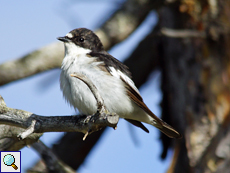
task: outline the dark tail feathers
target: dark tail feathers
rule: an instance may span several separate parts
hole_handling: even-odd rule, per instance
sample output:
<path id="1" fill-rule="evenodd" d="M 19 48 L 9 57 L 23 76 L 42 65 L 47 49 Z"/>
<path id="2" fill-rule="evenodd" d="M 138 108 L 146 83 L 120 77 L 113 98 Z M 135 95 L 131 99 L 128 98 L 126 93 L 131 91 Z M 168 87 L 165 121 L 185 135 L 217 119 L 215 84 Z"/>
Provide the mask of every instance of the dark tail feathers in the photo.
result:
<path id="1" fill-rule="evenodd" d="M 182 138 L 182 135 L 172 127 L 163 121 L 161 119 L 162 127 L 158 127 L 158 129 L 166 135 L 171 138 L 178 138 L 176 139 L 181 138 Z"/>

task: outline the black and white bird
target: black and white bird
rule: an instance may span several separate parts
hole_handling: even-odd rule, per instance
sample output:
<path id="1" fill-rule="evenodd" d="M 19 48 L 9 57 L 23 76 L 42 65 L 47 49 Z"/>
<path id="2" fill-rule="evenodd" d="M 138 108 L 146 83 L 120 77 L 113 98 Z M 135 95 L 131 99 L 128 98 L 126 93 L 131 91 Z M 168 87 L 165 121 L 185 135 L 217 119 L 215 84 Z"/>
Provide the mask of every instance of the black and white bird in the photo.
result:
<path id="1" fill-rule="evenodd" d="M 76 72 L 84 75 L 93 82 L 104 101 L 105 106 L 109 112 L 118 114 L 118 115 L 134 125 L 143 129 L 144 131 L 149 132 L 148 129 L 140 122 L 144 122 L 152 125 L 171 138 L 180 138 L 181 134 L 172 127 L 159 118 L 153 113 L 149 109 L 144 102 L 137 88 L 131 78 L 131 75 L 127 67 L 104 50 L 103 46 L 98 36 L 91 31 L 85 28 L 80 28 L 71 31 L 63 37 L 56 38 L 64 43 L 65 49 L 65 56 L 63 60 L 61 68 L 62 70 L 60 77 L 60 86 L 64 96 L 68 103 L 79 110 L 80 113 L 87 115 L 95 114 L 97 110 L 97 102 L 87 85 L 79 79 L 69 76 L 75 72 Z"/>

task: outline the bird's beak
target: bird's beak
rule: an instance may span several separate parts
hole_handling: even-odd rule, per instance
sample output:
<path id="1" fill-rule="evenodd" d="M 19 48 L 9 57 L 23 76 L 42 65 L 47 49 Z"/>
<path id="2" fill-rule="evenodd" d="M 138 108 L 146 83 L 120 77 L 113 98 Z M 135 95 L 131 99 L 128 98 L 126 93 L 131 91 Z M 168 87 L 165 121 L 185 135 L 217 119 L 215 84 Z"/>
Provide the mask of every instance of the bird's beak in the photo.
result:
<path id="1" fill-rule="evenodd" d="M 58 37 L 57 39 L 63 42 L 70 42 L 70 39 L 66 37 Z"/>

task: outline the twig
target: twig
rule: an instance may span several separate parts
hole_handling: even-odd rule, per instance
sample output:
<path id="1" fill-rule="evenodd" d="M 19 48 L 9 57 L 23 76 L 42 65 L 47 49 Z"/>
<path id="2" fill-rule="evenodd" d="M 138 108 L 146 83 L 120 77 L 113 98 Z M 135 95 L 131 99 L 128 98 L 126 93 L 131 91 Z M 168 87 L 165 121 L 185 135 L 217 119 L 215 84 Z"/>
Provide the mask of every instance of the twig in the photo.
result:
<path id="1" fill-rule="evenodd" d="M 205 32 L 201 31 L 189 30 L 184 29 L 186 30 L 178 30 L 167 28 L 162 28 L 161 31 L 162 34 L 169 37 L 178 38 L 182 38 L 197 37 L 205 38 L 206 36 Z"/>
<path id="2" fill-rule="evenodd" d="M 84 142 L 89 133 L 87 132 L 86 132 L 83 138 L 83 140 Z"/>
<path id="3" fill-rule="evenodd" d="M 24 139 L 33 133 L 35 129 L 36 120 L 32 120 L 32 122 L 30 126 L 26 129 L 27 130 L 22 133 L 17 136 L 21 139 Z"/>
<path id="4" fill-rule="evenodd" d="M 72 74 L 69 76 L 74 77 L 75 77 L 83 81 L 89 88 L 93 94 L 97 102 L 98 111 L 99 110 L 105 110 L 104 102 L 98 91 L 96 87 L 92 82 L 93 81 L 88 80 L 90 79 L 85 76 L 85 75 L 77 73 Z"/>

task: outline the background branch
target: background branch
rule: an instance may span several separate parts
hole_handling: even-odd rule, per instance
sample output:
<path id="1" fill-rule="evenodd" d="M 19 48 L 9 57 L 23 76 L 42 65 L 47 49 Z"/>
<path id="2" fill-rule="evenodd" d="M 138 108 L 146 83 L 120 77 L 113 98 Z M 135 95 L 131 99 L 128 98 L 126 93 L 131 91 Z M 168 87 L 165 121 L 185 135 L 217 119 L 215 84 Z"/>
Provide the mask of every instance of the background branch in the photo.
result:
<path id="1" fill-rule="evenodd" d="M 63 173 L 76 173 L 76 171 L 71 168 L 60 160 L 59 159 L 53 152 L 50 148 L 48 148 L 45 144 L 40 141 L 39 141 L 35 143 L 30 146 L 37 151 L 40 155 L 42 159 L 46 166 L 46 169 L 42 171 L 44 172 L 48 172 Z M 41 170 L 32 169 L 27 171 L 29 173 L 40 172 Z"/>
<path id="2" fill-rule="evenodd" d="M 64 55 L 64 48 L 62 43 L 57 42 L 46 46 L 42 48 L 32 52 L 18 59 L 6 62 L 0 65 L 0 86 L 11 82 L 17 80 L 45 71 L 56 68 L 60 68 Z"/>
<path id="3" fill-rule="evenodd" d="M 204 38 L 206 37 L 206 33 L 203 31 L 190 30 L 186 29 L 181 30 L 177 30 L 169 28 L 162 28 L 161 31 L 162 34 L 169 37 L 176 38 L 186 38 L 197 37 Z"/>
<path id="4" fill-rule="evenodd" d="M 109 20 L 108 20 L 95 32 L 101 40 L 106 50 L 110 49 L 114 45 L 125 40 L 128 36 L 134 32 L 137 27 L 141 24 L 152 9 L 156 9 L 163 5 L 164 1 L 138 0 L 128 0 L 123 4 L 121 8 L 114 13 Z M 64 48 L 63 44 L 59 42 L 56 42 L 34 51 L 26 55 L 11 61 L 6 62 L 0 65 L 0 86 L 11 82 L 17 80 L 34 75 L 41 72 L 56 68 L 60 68 L 64 55 Z"/>
<path id="5" fill-rule="evenodd" d="M 164 4 L 164 0 L 154 0 L 156 1 L 148 0 L 127 0 L 120 9 L 115 12 L 100 28 L 97 32 L 96 32 L 102 41 L 106 50 L 110 48 L 116 44 L 126 39 L 129 35 L 133 33 L 136 29 L 144 20 L 151 10 L 160 8 Z"/>

